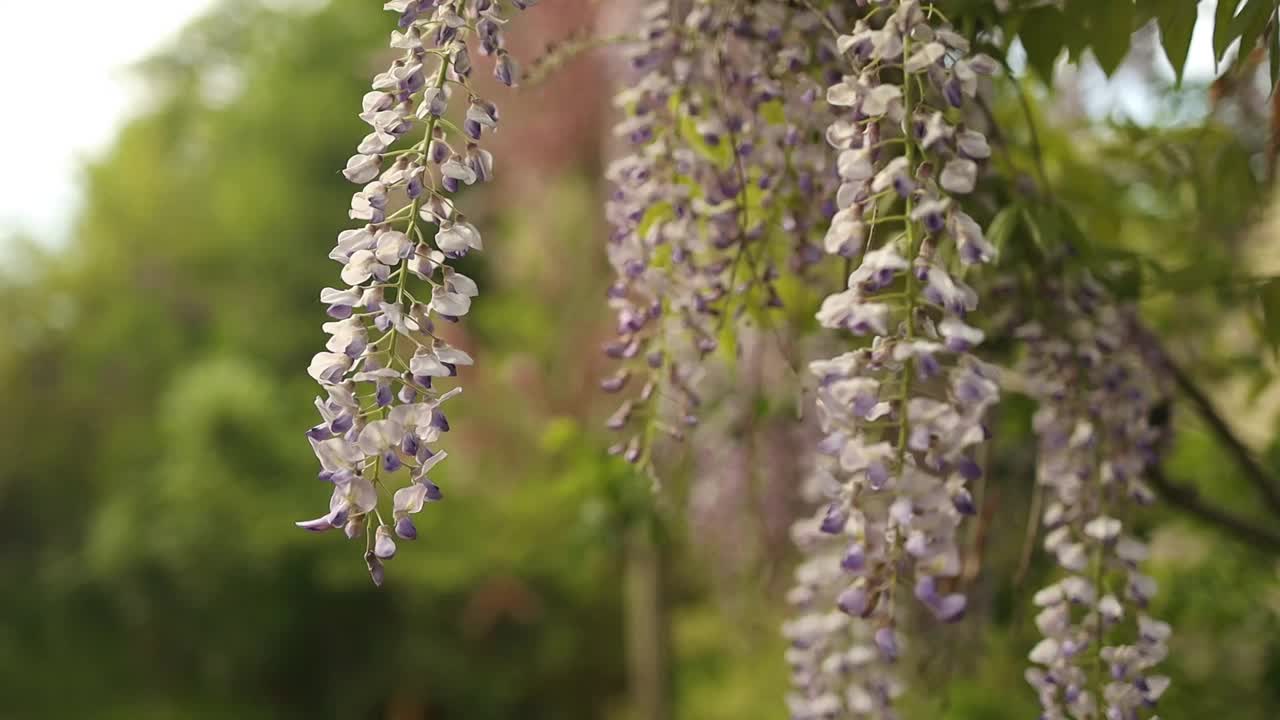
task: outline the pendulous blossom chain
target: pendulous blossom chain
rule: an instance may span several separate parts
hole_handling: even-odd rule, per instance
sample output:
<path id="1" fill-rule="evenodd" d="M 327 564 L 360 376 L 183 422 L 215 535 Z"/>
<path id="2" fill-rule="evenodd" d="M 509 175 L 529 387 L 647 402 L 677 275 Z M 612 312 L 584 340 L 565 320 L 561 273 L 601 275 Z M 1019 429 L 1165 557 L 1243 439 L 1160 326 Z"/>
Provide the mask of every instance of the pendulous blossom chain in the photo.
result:
<path id="1" fill-rule="evenodd" d="M 1151 424 L 1152 411 L 1168 399 L 1159 354 L 1143 350 L 1152 347 L 1132 311 L 1113 302 L 1104 289 L 1087 277 L 1050 286 L 1055 324 L 1029 323 L 1018 331 L 1029 351 L 1022 370 L 1040 407 L 1033 420 L 1039 446 L 1037 481 L 1046 499 L 1043 517 L 1045 550 L 1053 556 L 1059 571 L 1054 582 L 1035 594 L 1036 624 L 1044 638 L 1032 649 L 1026 679 L 1037 690 L 1046 720 L 1136 720 L 1149 717 L 1170 680 L 1151 671 L 1166 656 L 1170 627 L 1145 612 L 1157 585 L 1141 568 L 1149 551 L 1127 519 L 1134 507 L 1150 504 L 1155 498 L 1142 479 L 1146 467 L 1158 462 L 1163 446 L 1162 429 Z"/>
<path id="2" fill-rule="evenodd" d="M 659 0 L 645 6 L 642 26 L 629 60 L 641 77 L 616 98 L 625 115 L 615 131 L 633 150 L 611 165 L 606 176 L 615 188 L 606 209 L 613 230 L 606 250 L 618 278 L 608 293 L 617 316 L 617 339 L 606 346 L 605 354 L 626 364 L 601 384 L 607 393 L 623 393 L 635 378 L 640 390 L 627 394 L 607 426 L 630 435 L 613 449 L 632 463 L 644 463 L 658 434 L 681 440 L 696 422 L 705 397 L 699 387 L 713 352 L 738 353 L 737 333 L 746 319 L 783 306 L 777 286 L 784 269 L 801 271 L 821 258 L 809 196 L 834 182 L 829 156 L 804 142 L 829 121 L 830 113 L 817 102 L 821 85 L 808 74 L 820 60 L 812 46 L 820 28 L 815 17 L 780 1 L 763 0 L 749 4 L 696 0 L 680 13 L 669 0 Z"/>
<path id="3" fill-rule="evenodd" d="M 988 435 L 983 418 L 999 397 L 993 372 L 971 353 L 984 334 L 965 320 L 977 308 L 977 294 L 959 278 L 969 266 L 990 262 L 995 254 L 979 226 L 960 206 L 957 198 L 975 191 L 980 162 L 991 154 L 984 133 L 968 124 L 964 110 L 978 90 L 978 76 L 995 73 L 996 63 L 984 55 L 970 55 L 967 39 L 952 30 L 934 5 L 911 0 L 868 2 L 848 33 L 834 39 L 848 70 L 827 89 L 826 99 L 839 113 L 824 135 L 836 154 L 835 168 L 841 182 L 824 244 L 827 253 L 857 262 L 845 289 L 826 298 L 817 316 L 822 326 L 870 338 L 870 344 L 809 366 L 818 379 L 817 406 L 824 437 L 818 447 L 812 484 L 822 500 L 817 516 L 800 522 L 793 533 L 806 558 L 790 598 L 799 615 L 785 626 L 794 685 L 789 704 L 793 718 L 891 718 L 900 687 L 892 666 L 906 649 L 901 625 L 908 619 L 898 595 L 911 591 L 927 612 L 942 623 L 960 619 L 968 603 L 956 584 L 962 568 L 957 532 L 963 518 L 976 510 L 969 486 L 983 474 L 977 451 Z M 824 16 L 831 25 L 844 19 L 833 11 Z"/>
<path id="4" fill-rule="evenodd" d="M 457 366 L 472 364 L 469 354 L 448 344 L 437 332 L 438 322 L 454 323 L 467 313 L 478 290 L 475 281 L 453 269 L 450 262 L 482 248 L 481 236 L 450 197 L 463 187 L 492 178 L 493 156 L 479 145 L 483 136 L 496 130 L 499 118 L 497 106 L 477 95 L 470 82 L 473 72 L 468 38 L 482 55 L 493 56 L 494 76 L 505 85 L 515 84 L 515 66 L 503 45 L 503 3 L 498 0 L 390 0 L 383 7 L 400 15 L 389 45 L 401 54 L 372 81 L 372 90 L 364 96 L 360 116 L 371 128 L 342 174 L 363 188 L 353 195 L 349 216 L 360 225 L 342 232 L 329 256 L 341 264 L 344 287 L 323 289 L 320 297 L 333 321 L 325 324 L 326 350 L 315 355 L 307 371 L 326 391 L 315 402 L 323 421 L 306 433 L 322 468 L 319 478 L 333 485 L 327 514 L 296 524 L 314 533 L 341 528 L 350 539 L 366 535 L 365 561 L 374 583 L 383 583 L 383 562 L 396 554 L 396 539 L 413 540 L 419 535 L 411 516 L 442 495 L 427 473 L 447 455 L 432 447 L 450 427 L 440 404 L 460 391 L 458 387 L 442 392 L 435 383 L 457 375 Z M 458 124 L 445 117 L 454 99 L 466 104 Z M 391 501 L 390 518 L 382 513 L 383 494 Z M 510 0 L 519 10 L 533 4 L 533 0 Z"/>

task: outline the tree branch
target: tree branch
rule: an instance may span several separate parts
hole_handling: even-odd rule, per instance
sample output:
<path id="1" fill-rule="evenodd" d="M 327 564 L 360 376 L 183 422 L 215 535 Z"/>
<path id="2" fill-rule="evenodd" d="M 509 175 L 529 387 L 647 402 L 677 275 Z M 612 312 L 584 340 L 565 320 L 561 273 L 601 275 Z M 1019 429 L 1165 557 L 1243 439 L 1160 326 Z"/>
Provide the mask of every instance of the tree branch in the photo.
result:
<path id="1" fill-rule="evenodd" d="M 1148 468 L 1147 478 L 1150 483 L 1169 504 L 1185 511 L 1231 536 L 1256 548 L 1280 554 L 1280 531 L 1257 525 L 1246 519 L 1238 517 L 1226 510 L 1209 504 L 1202 499 L 1195 488 L 1176 483 L 1168 478 L 1159 465 Z"/>
<path id="2" fill-rule="evenodd" d="M 1159 352 L 1178 388 L 1189 400 L 1199 416 L 1203 419 L 1244 471 L 1246 477 L 1259 492 L 1273 513 L 1280 516 L 1280 484 L 1254 456 L 1252 452 L 1237 436 L 1225 420 L 1217 411 L 1212 402 L 1185 370 L 1175 363 L 1164 348 L 1160 345 Z"/>

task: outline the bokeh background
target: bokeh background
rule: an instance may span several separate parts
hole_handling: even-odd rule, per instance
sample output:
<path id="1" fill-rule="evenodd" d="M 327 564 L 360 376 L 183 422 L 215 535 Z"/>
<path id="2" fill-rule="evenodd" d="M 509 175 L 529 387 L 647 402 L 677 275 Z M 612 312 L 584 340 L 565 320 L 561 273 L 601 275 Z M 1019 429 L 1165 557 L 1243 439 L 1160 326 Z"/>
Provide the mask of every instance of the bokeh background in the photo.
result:
<path id="1" fill-rule="evenodd" d="M 345 217 L 350 188 L 337 171 L 362 133 L 357 101 L 383 60 L 389 21 L 376 2 L 216 0 L 190 22 L 149 1 L 111 3 L 121 28 L 154 14 L 169 40 L 134 66 L 128 100 L 74 70 L 95 63 L 94 47 L 142 42 L 100 23 L 82 27 L 73 8 L 35 12 L 0 4 L 0 27 L 29 55 L 6 63 L 0 261 L 0 718 L 207 718 L 745 720 L 782 717 L 786 675 L 777 629 L 792 556 L 785 530 L 794 508 L 786 433 L 768 431 L 781 411 L 768 397 L 737 399 L 717 430 L 743 444 L 672 456 L 670 486 L 653 495 L 648 482 L 606 454 L 599 343 L 609 332 L 600 174 L 612 151 L 610 92 L 626 68 L 607 48 L 561 64 L 546 80 L 503 95 L 496 182 L 462 200 L 486 235 L 487 253 L 465 261 L 484 293 L 453 341 L 478 356 L 455 414 L 440 482 L 448 497 L 419 516 L 420 539 L 390 564 L 386 588 L 374 589 L 353 546 L 296 530 L 291 521 L 315 515 L 327 496 L 302 433 L 312 423 L 314 386 L 304 369 L 323 339 L 317 292 L 337 275 L 326 254 Z M 1064 201 L 1082 209 L 1079 222 L 1125 252 L 1155 254 L 1181 273 L 1134 272 L 1131 295 L 1267 467 L 1280 473 L 1274 352 L 1231 274 L 1243 266 L 1280 275 L 1280 246 L 1260 178 L 1267 116 L 1250 75 L 1231 88 L 1214 84 L 1213 53 L 1176 89 L 1151 40 L 1143 38 L 1110 81 L 1089 65 L 1061 71 L 1053 90 L 1025 78 L 1042 163 Z M 1151 518 L 1160 613 L 1176 627 L 1165 719 L 1280 718 L 1280 565 L 1275 554 L 1169 507 Z M 1020 674 L 1036 631 L 1020 599 L 1046 569 L 1037 559 L 1019 581 L 1030 467 L 1025 407 L 1012 400 L 1002 416 L 1003 488 L 996 497 L 980 616 L 931 641 L 961 660 L 925 662 L 911 717 L 998 720 L 1035 717 L 1035 699 Z M 1279 527 L 1196 416 L 1174 407 L 1179 436 L 1166 470 L 1261 526 Z M 626 25 L 630 3 L 546 0 L 511 27 L 515 55 L 537 58 L 548 44 L 585 32 L 607 35 Z M 85 159 L 71 164 L 60 148 L 80 117 L 124 111 Z M 51 55 L 78 55 L 65 74 L 41 71 Z M 1003 97 L 996 111 L 1023 127 L 1020 101 Z"/>

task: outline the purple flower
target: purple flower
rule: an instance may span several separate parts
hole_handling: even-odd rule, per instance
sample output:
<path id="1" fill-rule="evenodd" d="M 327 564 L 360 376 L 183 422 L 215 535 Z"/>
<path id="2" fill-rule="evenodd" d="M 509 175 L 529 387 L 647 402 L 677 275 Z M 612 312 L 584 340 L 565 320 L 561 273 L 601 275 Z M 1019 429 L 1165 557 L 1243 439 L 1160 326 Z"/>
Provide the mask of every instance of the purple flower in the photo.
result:
<path id="1" fill-rule="evenodd" d="M 514 82 L 514 63 L 502 48 L 503 5 L 487 0 L 387 0 L 384 6 L 398 15 L 390 45 L 397 54 L 363 97 L 359 117 L 371 128 L 343 169 L 344 177 L 362 187 L 352 197 L 349 214 L 360 226 L 342 232 L 328 257 L 341 264 L 342 287 L 323 289 L 320 298 L 333 322 L 325 323 L 326 352 L 315 354 L 307 370 L 329 395 L 315 401 L 322 418 L 306 435 L 333 490 L 327 515 L 297 524 L 313 532 L 342 526 L 349 538 L 358 536 L 371 515 L 380 518 L 377 495 L 369 478 L 389 484 L 391 474 L 406 470 L 411 482 L 392 495 L 394 525 L 379 525 L 366 561 L 375 584 L 383 582 L 383 562 L 395 554 L 393 535 L 409 540 L 418 534 L 410 517 L 428 501 L 441 499 L 439 488 L 425 478 L 426 471 L 446 456 L 428 447 L 450 428 L 440 404 L 458 391 L 434 388 L 433 379 L 456 377 L 458 365 L 471 365 L 470 355 L 437 339 L 438 320 L 453 322 L 466 315 L 478 290 L 472 280 L 454 271 L 450 261 L 483 248 L 480 234 L 444 193 L 492 177 L 493 156 L 475 142 L 485 129 L 495 130 L 500 116 L 495 104 L 468 92 L 463 131 L 443 120 L 459 84 L 471 71 L 468 35 L 477 34 L 483 51 L 496 55 L 496 75 L 507 84 Z M 453 151 L 464 142 L 465 155 Z"/>

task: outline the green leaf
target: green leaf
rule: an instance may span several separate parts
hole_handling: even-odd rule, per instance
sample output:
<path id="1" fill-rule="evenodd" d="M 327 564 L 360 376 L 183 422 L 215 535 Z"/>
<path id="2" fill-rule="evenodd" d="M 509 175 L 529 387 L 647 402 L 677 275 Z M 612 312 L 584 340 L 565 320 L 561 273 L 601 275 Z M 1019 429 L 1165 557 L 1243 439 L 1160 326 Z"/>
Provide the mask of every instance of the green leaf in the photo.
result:
<path id="1" fill-rule="evenodd" d="M 992 220 L 986 232 L 987 240 L 999 251 L 1003 250 L 1012 234 L 1018 225 L 1020 209 L 1017 205 L 1007 205 Z"/>
<path id="2" fill-rule="evenodd" d="M 1268 21 L 1275 9 L 1274 0 L 1249 0 L 1248 3 L 1232 21 L 1229 28 L 1230 35 L 1240 37 L 1241 41 L 1237 59 L 1237 64 L 1245 60 L 1256 46 L 1258 40 L 1265 28 Z"/>
<path id="3" fill-rule="evenodd" d="M 1130 47 L 1135 17 L 1135 6 L 1128 0 L 1104 0 L 1089 17 L 1091 46 L 1095 56 L 1104 72 L 1109 76 L 1113 73 L 1127 54 Z"/>
<path id="4" fill-rule="evenodd" d="M 786 122 L 786 116 L 784 106 L 781 100 L 773 100 L 759 105 L 759 113 L 762 120 L 770 125 L 784 125 Z"/>
<path id="5" fill-rule="evenodd" d="M 1194 27 L 1197 19 L 1197 3 L 1193 0 L 1176 0 L 1172 2 L 1165 0 L 1138 0 L 1138 6 L 1141 17 L 1154 17 L 1159 25 L 1161 42 L 1166 55 L 1175 72 L 1176 82 L 1181 85 Z"/>
<path id="6" fill-rule="evenodd" d="M 733 163 L 733 152 L 729 145 L 728 137 L 723 138 L 714 146 L 707 142 L 697 128 L 697 123 L 695 119 L 686 115 L 681 117 L 679 127 L 680 133 L 687 145 L 705 159 L 711 161 L 723 170 L 727 170 Z"/>
<path id="7" fill-rule="evenodd" d="M 637 226 L 637 235 L 643 238 L 647 235 L 650 228 L 656 223 L 676 216 L 671 204 L 667 202 L 662 202 L 650 206 L 645 212 Z"/>
<path id="8" fill-rule="evenodd" d="M 1144 276 L 1141 258 L 1137 256 L 1123 253 L 1117 253 L 1117 257 L 1108 265 L 1109 277 L 1108 284 L 1120 300 L 1138 300 L 1142 294 Z"/>
<path id="9" fill-rule="evenodd" d="M 1045 237 L 1035 216 L 1025 208 L 1020 209 L 1021 216 L 1027 227 L 1033 243 L 1042 253 L 1047 249 Z"/>
<path id="10" fill-rule="evenodd" d="M 1267 54 L 1269 62 L 1270 78 L 1274 81 L 1280 82 L 1280 43 L 1276 43 L 1278 34 L 1273 33 L 1267 48 Z"/>
<path id="11" fill-rule="evenodd" d="M 654 248 L 650 262 L 651 266 L 659 270 L 665 270 L 670 268 L 673 251 L 670 243 L 664 243 Z"/>
<path id="12" fill-rule="evenodd" d="M 1047 6 L 1033 9 L 1025 13 L 1018 29 L 1018 35 L 1027 54 L 1028 64 L 1046 82 L 1051 79 L 1055 62 L 1063 50 L 1065 37 L 1064 30 L 1066 18 L 1062 12 L 1056 8 Z"/>
<path id="13" fill-rule="evenodd" d="M 1213 34 L 1213 42 L 1215 62 L 1220 61 L 1234 36 L 1231 29 L 1232 21 L 1240 0 L 1217 0 L 1217 4 Z"/>

